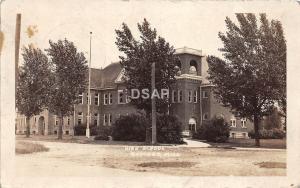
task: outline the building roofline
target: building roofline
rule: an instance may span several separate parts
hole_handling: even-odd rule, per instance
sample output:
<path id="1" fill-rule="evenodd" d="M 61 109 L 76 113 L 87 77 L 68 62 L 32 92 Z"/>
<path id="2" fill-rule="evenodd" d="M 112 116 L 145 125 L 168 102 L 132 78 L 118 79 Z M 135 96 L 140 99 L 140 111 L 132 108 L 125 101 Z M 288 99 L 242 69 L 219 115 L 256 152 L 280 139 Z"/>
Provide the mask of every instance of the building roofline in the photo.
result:
<path id="1" fill-rule="evenodd" d="M 175 49 L 175 54 L 190 54 L 198 56 L 203 56 L 202 50 L 198 50 L 193 48 L 189 48 L 185 46 L 184 47 Z"/>

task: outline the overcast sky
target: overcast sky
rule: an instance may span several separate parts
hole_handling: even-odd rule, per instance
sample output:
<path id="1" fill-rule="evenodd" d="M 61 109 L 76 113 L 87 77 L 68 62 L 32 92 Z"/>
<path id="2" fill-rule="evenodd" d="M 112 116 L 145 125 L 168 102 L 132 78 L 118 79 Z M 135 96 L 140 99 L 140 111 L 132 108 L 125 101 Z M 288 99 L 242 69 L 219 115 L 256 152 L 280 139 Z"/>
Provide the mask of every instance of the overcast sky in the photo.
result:
<path id="1" fill-rule="evenodd" d="M 157 30 L 159 35 L 163 37 L 172 45 L 176 48 L 185 46 L 201 50 L 206 54 L 215 55 L 220 55 L 217 49 L 223 46 L 217 35 L 219 31 L 226 31 L 224 22 L 226 15 L 235 20 L 234 12 L 266 12 L 269 18 L 273 18 L 281 20 L 284 25 L 285 15 L 282 10 L 271 6 L 280 6 L 280 2 L 269 6 L 267 1 L 260 2 L 252 6 L 250 2 L 245 2 L 243 7 L 240 3 L 234 2 L 228 3 L 221 1 L 210 2 L 206 1 L 179 1 L 175 0 L 167 1 L 125 1 L 119 0 L 111 1 L 105 0 L 101 1 L 91 0 L 87 1 L 83 0 L 57 0 L 53 1 L 29 0 L 22 0 L 18 1 L 6 0 L 2 5 L 2 26 L 6 35 L 6 41 L 5 50 L 11 49 L 10 52 L 13 52 L 15 21 L 17 12 L 22 14 L 21 46 L 25 46 L 31 43 L 40 48 L 44 49 L 49 47 L 48 39 L 55 41 L 66 38 L 74 42 L 78 49 L 86 53 L 88 59 L 89 47 L 89 32 L 93 31 L 92 42 L 92 67 L 104 67 L 112 62 L 118 61 L 119 52 L 115 44 L 116 37 L 115 30 L 120 28 L 122 22 L 128 24 L 135 36 L 138 36 L 137 28 L 136 24 L 146 18 Z M 29 37 L 26 31 L 29 26 L 36 26 L 36 32 L 33 36 Z M 10 53 L 6 60 L 12 60 L 14 53 Z"/>

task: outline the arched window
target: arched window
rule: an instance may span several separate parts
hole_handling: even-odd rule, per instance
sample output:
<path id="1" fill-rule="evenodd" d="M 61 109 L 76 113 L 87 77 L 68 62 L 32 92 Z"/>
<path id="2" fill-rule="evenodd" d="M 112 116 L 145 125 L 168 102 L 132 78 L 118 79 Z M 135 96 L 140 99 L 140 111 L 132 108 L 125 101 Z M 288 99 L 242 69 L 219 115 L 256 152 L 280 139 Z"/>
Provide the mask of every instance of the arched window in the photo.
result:
<path id="1" fill-rule="evenodd" d="M 181 75 L 181 63 L 179 59 L 176 63 L 175 70 L 177 71 L 176 74 L 177 76 Z"/>
<path id="2" fill-rule="evenodd" d="M 190 63 L 189 73 L 195 75 L 197 75 L 197 62 L 195 60 L 191 60 Z"/>

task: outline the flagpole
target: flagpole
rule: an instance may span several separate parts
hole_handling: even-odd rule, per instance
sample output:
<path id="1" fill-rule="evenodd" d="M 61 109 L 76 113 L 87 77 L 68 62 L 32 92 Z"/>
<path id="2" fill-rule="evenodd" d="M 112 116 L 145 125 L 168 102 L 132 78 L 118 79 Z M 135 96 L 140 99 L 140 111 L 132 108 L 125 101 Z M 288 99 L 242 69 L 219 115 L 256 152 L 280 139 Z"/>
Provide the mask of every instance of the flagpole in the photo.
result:
<path id="1" fill-rule="evenodd" d="M 88 83 L 88 95 L 87 99 L 88 97 L 87 104 L 87 120 L 86 137 L 89 138 L 90 138 L 90 110 L 91 95 L 90 91 L 91 79 L 91 44 L 92 36 L 92 32 L 90 32 L 90 49 L 89 58 L 88 75 L 89 78 Z"/>

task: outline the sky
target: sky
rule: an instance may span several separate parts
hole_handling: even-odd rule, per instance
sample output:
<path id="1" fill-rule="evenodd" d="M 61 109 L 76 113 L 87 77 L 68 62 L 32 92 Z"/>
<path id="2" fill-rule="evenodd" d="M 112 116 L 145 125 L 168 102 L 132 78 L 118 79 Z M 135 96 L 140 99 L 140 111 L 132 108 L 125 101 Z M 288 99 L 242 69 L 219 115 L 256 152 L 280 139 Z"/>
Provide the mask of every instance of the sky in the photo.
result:
<path id="1" fill-rule="evenodd" d="M 5 41 L 4 50 L 13 50 L 16 13 L 22 13 L 21 34 L 21 46 L 27 46 L 32 43 L 38 48 L 45 49 L 49 47 L 49 40 L 55 41 L 66 38 L 71 41 L 73 41 L 80 51 L 84 52 L 87 59 L 89 58 L 89 42 L 90 32 L 92 32 L 92 57 L 91 66 L 95 68 L 105 67 L 112 62 L 118 61 L 121 54 L 118 50 L 115 44 L 116 38 L 115 29 L 120 29 L 122 22 L 126 23 L 132 31 L 135 37 L 139 36 L 137 29 L 137 23 L 143 21 L 144 17 L 149 21 L 152 27 L 156 28 L 159 35 L 163 37 L 172 45 L 176 48 L 180 48 L 186 46 L 192 48 L 201 50 L 205 55 L 222 55 L 218 50 L 223 45 L 218 37 L 218 32 L 226 32 L 224 19 L 227 16 L 236 21 L 234 12 L 250 12 L 259 13 L 262 8 L 270 18 L 284 20 L 285 14 L 280 10 L 272 9 L 272 6 L 266 6 L 268 1 L 263 1 L 252 7 L 242 6 L 234 1 L 230 3 L 221 1 L 200 1 L 194 0 L 190 1 L 168 0 L 155 1 L 145 0 L 115 0 L 111 1 L 107 0 L 91 0 L 87 1 L 81 0 L 57 0 L 53 1 L 41 0 L 21 0 L 17 1 L 7 0 L 2 3 L 2 26 L 5 33 Z M 29 37 L 27 30 L 30 27 L 34 32 Z M 13 53 L 9 53 L 8 61 L 13 56 Z M 244 4 L 252 5 L 250 1 Z"/>

